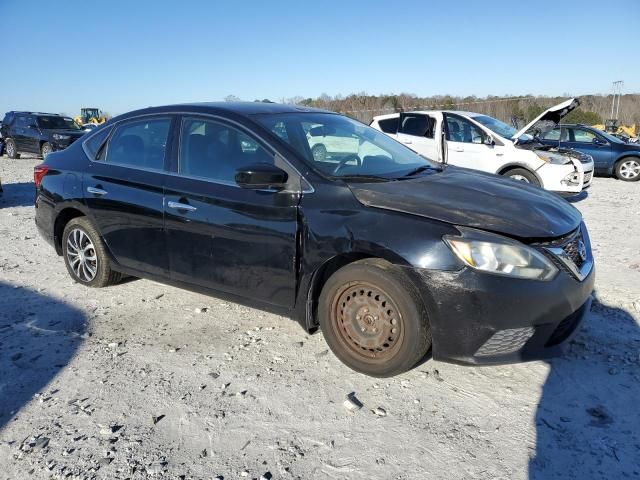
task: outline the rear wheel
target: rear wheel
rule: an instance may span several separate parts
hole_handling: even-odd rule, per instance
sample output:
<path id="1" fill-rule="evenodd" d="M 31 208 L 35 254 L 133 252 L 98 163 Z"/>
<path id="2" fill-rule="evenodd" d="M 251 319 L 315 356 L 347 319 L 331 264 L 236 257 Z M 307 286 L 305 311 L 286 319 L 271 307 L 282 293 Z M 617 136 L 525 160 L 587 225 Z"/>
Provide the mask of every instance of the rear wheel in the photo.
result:
<path id="1" fill-rule="evenodd" d="M 90 287 L 101 288 L 116 283 L 122 278 L 121 274 L 112 270 L 104 245 L 97 231 L 86 217 L 78 217 L 69 221 L 64 230 L 62 240 L 63 257 L 70 276 L 77 282 Z"/>
<path id="2" fill-rule="evenodd" d="M 525 169 L 521 168 L 515 168 L 503 173 L 503 176 L 519 181 L 532 184 L 533 185 L 540 186 L 540 183 L 535 175 L 529 171 Z"/>
<path id="3" fill-rule="evenodd" d="M 49 142 L 45 142 L 42 146 L 41 148 L 41 152 L 43 159 L 46 159 L 47 155 L 52 152 L 52 147 L 50 143 Z"/>
<path id="4" fill-rule="evenodd" d="M 318 311 L 321 329 L 329 347 L 340 360 L 352 369 L 365 374 L 378 377 L 388 377 L 407 371 L 423 358 L 431 346 L 431 335 L 426 311 L 415 287 L 399 268 L 381 260 L 367 259 L 347 265 L 333 274 L 325 284 L 320 297 Z"/>
<path id="5" fill-rule="evenodd" d="M 10 138 L 8 138 L 5 145 L 5 149 L 9 158 L 14 159 L 20 158 L 19 157 L 19 156 L 16 145 L 14 140 Z"/>
<path id="6" fill-rule="evenodd" d="M 640 180 L 640 158 L 634 157 L 622 158 L 616 165 L 615 168 L 615 176 L 619 179 L 623 181 L 636 181 Z"/>

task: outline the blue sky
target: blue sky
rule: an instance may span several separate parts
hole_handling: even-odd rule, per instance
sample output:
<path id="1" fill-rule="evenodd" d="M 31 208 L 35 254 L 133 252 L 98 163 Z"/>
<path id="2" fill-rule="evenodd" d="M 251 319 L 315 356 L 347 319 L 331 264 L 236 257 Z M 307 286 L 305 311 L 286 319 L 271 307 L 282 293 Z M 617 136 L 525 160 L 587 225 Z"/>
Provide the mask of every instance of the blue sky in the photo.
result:
<path id="1" fill-rule="evenodd" d="M 77 114 L 81 106 L 97 106 L 115 115 L 139 107 L 180 102 L 220 100 L 231 93 L 245 100 L 268 98 L 278 100 L 295 96 L 312 97 L 365 91 L 372 94 L 409 92 L 421 95 L 450 94 L 454 95 L 561 94 L 609 93 L 612 80 L 624 79 L 626 92 L 640 92 L 640 48 L 637 40 L 640 23 L 640 1 L 622 0 L 609 9 L 601 1 L 581 0 L 527 2 L 458 0 L 453 2 L 353 0 L 293 1 L 165 1 L 77 0 L 59 1 L 0 0 L 3 60 L 0 69 L 0 112 L 16 108 Z"/>

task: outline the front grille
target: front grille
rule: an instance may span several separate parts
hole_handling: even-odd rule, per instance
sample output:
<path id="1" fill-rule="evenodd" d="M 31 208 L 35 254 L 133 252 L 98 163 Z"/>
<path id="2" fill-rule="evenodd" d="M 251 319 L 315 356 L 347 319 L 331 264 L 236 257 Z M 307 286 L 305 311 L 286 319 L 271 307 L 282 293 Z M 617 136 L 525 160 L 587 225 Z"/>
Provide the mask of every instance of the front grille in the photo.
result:
<path id="1" fill-rule="evenodd" d="M 583 253 L 581 256 L 580 249 L 580 245 L 581 243 L 584 250 L 584 244 L 582 238 L 582 234 L 580 233 L 572 240 L 561 247 L 562 249 L 578 269 L 580 269 L 584 263 L 586 259 L 586 253 L 583 249 Z"/>
<path id="2" fill-rule="evenodd" d="M 584 184 L 585 184 L 589 183 L 592 179 L 593 173 L 593 171 L 588 171 L 590 172 L 585 172 L 584 177 Z"/>

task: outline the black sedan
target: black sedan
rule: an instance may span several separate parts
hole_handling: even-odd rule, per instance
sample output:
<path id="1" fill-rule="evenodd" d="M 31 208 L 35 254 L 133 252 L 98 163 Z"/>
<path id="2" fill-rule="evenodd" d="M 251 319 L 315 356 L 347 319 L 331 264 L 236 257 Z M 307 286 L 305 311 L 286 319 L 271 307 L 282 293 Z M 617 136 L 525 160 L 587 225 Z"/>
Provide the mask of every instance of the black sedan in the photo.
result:
<path id="1" fill-rule="evenodd" d="M 348 367 L 373 376 L 391 376 L 412 368 L 430 351 L 435 359 L 466 364 L 504 363 L 554 355 L 575 331 L 589 307 L 595 272 L 588 234 L 578 211 L 563 199 L 535 187 L 499 177 L 431 162 L 381 133 L 358 122 L 330 112 L 273 104 L 249 103 L 211 103 L 148 108 L 116 117 L 62 152 L 51 153 L 35 170 L 37 228 L 63 258 L 72 279 L 89 287 L 103 287 L 117 282 L 124 275 L 148 278 L 226 298 L 294 318 L 309 332 L 321 329 L 331 349 Z M 320 143 L 331 146 L 322 158 L 312 155 L 312 147 Z"/>

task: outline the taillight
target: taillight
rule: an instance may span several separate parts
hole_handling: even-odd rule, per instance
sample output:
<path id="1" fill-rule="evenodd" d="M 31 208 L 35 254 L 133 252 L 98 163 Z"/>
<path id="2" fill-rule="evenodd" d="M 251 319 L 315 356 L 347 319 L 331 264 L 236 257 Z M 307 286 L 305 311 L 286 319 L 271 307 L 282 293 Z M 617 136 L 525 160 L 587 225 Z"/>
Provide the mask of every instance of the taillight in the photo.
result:
<path id="1" fill-rule="evenodd" d="M 49 171 L 49 167 L 48 166 L 41 164 L 43 165 L 37 165 L 34 169 L 34 182 L 36 187 L 40 186 L 43 178 L 47 173 Z"/>

